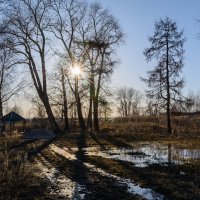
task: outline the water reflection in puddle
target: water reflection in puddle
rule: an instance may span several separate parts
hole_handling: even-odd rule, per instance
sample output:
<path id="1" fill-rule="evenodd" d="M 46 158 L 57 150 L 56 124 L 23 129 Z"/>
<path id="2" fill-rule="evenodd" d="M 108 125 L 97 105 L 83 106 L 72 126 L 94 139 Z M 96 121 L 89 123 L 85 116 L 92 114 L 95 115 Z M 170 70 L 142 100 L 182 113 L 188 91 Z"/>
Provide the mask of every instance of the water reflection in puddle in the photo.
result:
<path id="1" fill-rule="evenodd" d="M 149 188 L 145 188 L 141 187 L 132 180 L 128 179 L 125 179 L 115 175 L 108 173 L 102 169 L 96 166 L 89 163 L 83 163 L 87 168 L 105 177 L 115 180 L 115 184 L 119 185 L 125 185 L 127 188 L 127 192 L 134 195 L 136 194 L 142 197 L 143 198 L 150 200 L 161 200 L 165 199 L 163 195 L 160 194 Z M 75 160 L 76 159 L 74 155 L 70 154 L 66 149 L 62 149 L 59 147 L 53 144 L 54 145 L 50 145 L 51 150 L 56 153 L 60 155 L 61 155 L 67 159 L 71 160 Z M 80 200 L 80 198 L 75 198 L 72 200 Z M 88 148 L 91 150 L 96 150 L 93 148 Z M 82 150 L 87 150 L 85 149 L 84 149 Z M 84 196 L 83 197 L 84 199 Z"/>
<path id="2" fill-rule="evenodd" d="M 152 143 L 141 143 L 137 146 L 133 146 L 133 148 L 113 148 L 106 150 L 102 150 L 99 148 L 86 148 L 85 151 L 87 155 L 91 155 L 100 156 L 106 158 L 114 159 L 119 160 L 131 162 L 137 167 L 145 167 L 151 164 L 163 164 L 163 165 L 171 163 L 177 164 L 181 164 L 199 161 L 200 159 L 200 150 L 198 149 L 185 149 L 169 144 L 169 145 L 156 142 Z"/>

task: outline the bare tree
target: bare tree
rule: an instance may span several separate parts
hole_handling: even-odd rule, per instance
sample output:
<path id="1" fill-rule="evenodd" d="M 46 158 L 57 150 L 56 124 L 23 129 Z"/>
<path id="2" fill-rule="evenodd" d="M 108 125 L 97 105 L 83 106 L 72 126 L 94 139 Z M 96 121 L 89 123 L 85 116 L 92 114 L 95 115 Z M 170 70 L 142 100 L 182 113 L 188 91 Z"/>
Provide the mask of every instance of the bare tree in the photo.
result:
<path id="1" fill-rule="evenodd" d="M 65 127 L 65 131 L 69 131 L 69 127 L 68 116 L 68 106 L 67 102 L 66 87 L 66 82 L 65 78 L 64 69 L 62 66 L 60 70 L 61 76 L 62 89 L 63 99 L 63 111 L 64 115 Z"/>
<path id="2" fill-rule="evenodd" d="M 73 67 L 78 64 L 79 66 L 83 65 L 85 56 L 84 57 L 84 52 L 80 51 L 81 50 L 77 48 L 77 43 L 78 31 L 80 24 L 83 22 L 86 10 L 86 4 L 76 0 L 71 0 L 67 1 L 63 0 L 58 0 L 53 2 L 55 3 L 52 6 L 54 17 L 53 23 L 51 25 L 51 31 L 54 35 L 61 43 L 63 47 L 65 57 L 68 63 L 67 65 L 68 69 L 68 73 L 66 74 L 65 74 L 67 78 L 69 86 L 75 97 L 76 101 L 78 117 L 80 126 L 83 131 L 87 128 L 86 127 L 82 111 L 82 106 L 79 89 L 81 85 L 79 79 L 78 81 L 78 76 L 75 77 L 75 84 L 73 87 L 74 79 L 69 69 L 71 67 Z"/>
<path id="3" fill-rule="evenodd" d="M 109 100 L 108 102 L 109 99 L 105 98 L 105 99 L 100 97 L 99 106 L 99 116 L 102 118 L 104 118 L 104 120 L 107 120 L 110 115 L 112 112 L 112 104 Z"/>
<path id="4" fill-rule="evenodd" d="M 103 88 L 105 80 L 109 78 L 113 71 L 115 64 L 117 63 L 113 56 L 115 48 L 120 44 L 123 40 L 124 35 L 118 23 L 115 18 L 111 15 L 109 11 L 105 9 L 98 3 L 95 3 L 90 6 L 89 14 L 89 18 L 87 28 L 89 27 L 89 31 L 82 31 L 82 37 L 83 43 L 88 61 L 88 70 L 90 98 L 89 99 L 89 108 L 88 121 L 91 127 L 92 115 L 93 110 L 93 120 L 94 131 L 97 132 L 99 131 L 99 122 L 98 118 L 99 112 L 99 107 L 101 92 Z"/>
<path id="5" fill-rule="evenodd" d="M 16 112 L 18 114 L 23 115 L 23 109 L 20 107 L 16 105 L 15 105 L 11 107 L 7 107 L 6 109 L 6 113 L 12 112 Z"/>
<path id="6" fill-rule="evenodd" d="M 9 45 L 6 39 L 3 39 L 5 40 L 1 42 L 0 49 L 0 124 L 2 124 L 3 112 L 4 105 L 8 102 L 10 98 L 17 94 L 23 87 L 23 82 L 19 81 L 19 78 L 17 81 L 16 76 L 17 72 L 16 71 L 14 68 L 17 64 L 14 53 L 10 50 Z"/>
<path id="7" fill-rule="evenodd" d="M 83 72 L 87 74 L 88 80 L 88 84 L 81 84 L 80 80 L 76 79 L 75 84 L 73 84 L 73 78 L 69 73 L 67 77 L 69 85 L 75 97 L 77 105 L 77 111 L 80 125 L 82 130 L 86 129 L 86 127 L 82 111 L 82 106 L 83 102 L 80 94 L 88 85 L 89 91 L 89 103 L 88 122 L 88 126 L 92 126 L 92 117 L 95 131 L 99 131 L 98 116 L 99 98 L 102 87 L 102 83 L 104 78 L 109 76 L 112 72 L 115 61 L 113 61 L 112 56 L 114 52 L 114 48 L 122 41 L 123 34 L 117 22 L 108 10 L 103 9 L 100 5 L 96 3 L 89 6 L 81 1 L 75 0 L 66 1 L 58 0 L 54 6 L 55 19 L 52 27 L 52 31 L 56 37 L 60 40 L 63 45 L 68 63 L 68 67 L 73 66 L 78 63 L 81 67 Z"/>
<path id="8" fill-rule="evenodd" d="M 138 114 L 138 108 L 141 101 L 141 96 L 140 92 L 132 88 L 131 88 L 124 87 L 117 90 L 116 98 L 118 106 L 117 109 L 121 116 L 126 118 L 129 117 L 133 116 L 133 114 Z"/>
<path id="9" fill-rule="evenodd" d="M 200 111 L 200 92 L 199 90 L 196 94 L 194 103 L 195 107 L 195 111 L 197 112 Z"/>
<path id="10" fill-rule="evenodd" d="M 160 107 L 159 106 L 159 101 L 158 103 L 157 99 L 153 98 L 147 98 L 146 101 L 146 107 L 147 105 L 145 112 L 147 115 L 151 115 L 154 116 L 158 115 L 161 111 Z"/>
<path id="11" fill-rule="evenodd" d="M 171 124 L 170 111 L 171 109 L 172 101 L 181 101 L 183 97 L 181 93 L 181 89 L 184 85 L 184 80 L 180 76 L 183 66 L 183 56 L 184 52 L 183 45 L 184 44 L 183 31 L 178 32 L 177 26 L 175 22 L 168 18 L 155 22 L 155 31 L 153 36 L 149 37 L 149 41 L 151 45 L 149 48 L 145 49 L 144 54 L 147 61 L 151 61 L 154 57 L 157 61 L 157 66 L 152 70 L 148 72 L 148 78 L 142 80 L 147 84 L 150 89 L 147 93 L 148 97 L 153 97 L 157 96 L 161 101 L 162 106 L 166 109 L 167 113 L 167 130 L 170 135 L 172 131 Z"/>
<path id="12" fill-rule="evenodd" d="M 185 106 L 186 107 L 186 111 L 189 112 L 196 112 L 200 111 L 200 99 L 199 90 L 196 94 L 192 91 L 189 91 L 188 95 L 187 96 L 188 101 Z"/>
<path id="13" fill-rule="evenodd" d="M 11 42 L 13 43 L 13 49 L 17 55 L 21 58 L 21 63 L 26 64 L 29 68 L 32 79 L 36 90 L 44 106 L 48 116 L 49 121 L 54 132 L 58 132 L 59 128 L 55 120 L 49 101 L 48 93 L 47 88 L 47 79 L 46 72 L 47 68 L 46 63 L 46 59 L 48 51 L 48 43 L 47 45 L 48 37 L 48 31 L 51 19 L 50 14 L 50 1 L 44 0 L 37 0 L 33 1 L 27 0 L 20 0 L 16 1 L 12 1 L 12 2 L 8 10 L 6 10 L 5 14 L 7 18 L 8 26 L 4 32 L 12 38 Z"/>
<path id="14" fill-rule="evenodd" d="M 40 99 L 36 96 L 37 97 L 33 97 L 31 100 L 31 102 L 33 106 L 33 112 L 34 116 L 40 119 L 44 118 L 46 117 L 46 113 L 45 108 L 43 104 Z"/>
<path id="15" fill-rule="evenodd" d="M 36 95 L 36 96 L 31 97 L 31 99 L 30 99 L 32 107 L 31 108 L 31 114 L 33 118 L 33 122 L 35 121 L 37 125 L 37 126 L 41 127 L 45 127 L 47 124 L 46 125 L 46 120 L 47 114 L 44 106 L 40 98 Z"/>
<path id="16" fill-rule="evenodd" d="M 66 73 L 64 67 L 64 62 L 63 64 L 61 60 L 54 70 L 51 75 L 51 84 L 50 95 L 51 105 L 52 105 L 54 109 L 54 113 L 56 111 L 62 115 L 60 116 L 63 121 L 64 118 L 64 131 L 67 132 L 69 131 L 68 109 L 68 103 L 67 92 L 68 94 L 67 86 L 68 88 L 66 77 Z"/>

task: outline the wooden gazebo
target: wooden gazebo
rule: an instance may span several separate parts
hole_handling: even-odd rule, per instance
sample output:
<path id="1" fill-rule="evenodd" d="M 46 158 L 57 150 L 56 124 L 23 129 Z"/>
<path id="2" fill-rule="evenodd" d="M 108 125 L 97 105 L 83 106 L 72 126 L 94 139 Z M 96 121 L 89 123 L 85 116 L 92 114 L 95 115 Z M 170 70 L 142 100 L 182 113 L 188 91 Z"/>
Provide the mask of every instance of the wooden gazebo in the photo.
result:
<path id="1" fill-rule="evenodd" d="M 25 118 L 24 118 L 18 114 L 12 111 L 12 112 L 9 113 L 4 116 L 3 117 L 3 122 L 4 130 L 5 132 L 8 128 L 9 127 L 11 133 L 15 128 L 22 127 L 20 128 L 24 127 L 26 121 Z M 17 126 L 17 127 L 14 126 L 18 125 Z"/>

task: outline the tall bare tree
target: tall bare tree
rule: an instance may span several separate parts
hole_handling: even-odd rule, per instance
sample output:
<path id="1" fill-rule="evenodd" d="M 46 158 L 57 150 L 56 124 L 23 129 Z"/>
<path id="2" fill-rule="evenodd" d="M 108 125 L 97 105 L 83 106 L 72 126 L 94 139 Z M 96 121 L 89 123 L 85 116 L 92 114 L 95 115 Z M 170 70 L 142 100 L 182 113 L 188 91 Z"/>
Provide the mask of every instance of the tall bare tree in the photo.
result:
<path id="1" fill-rule="evenodd" d="M 144 54 L 147 61 L 151 61 L 155 58 L 157 62 L 157 66 L 152 70 L 148 72 L 148 77 L 142 80 L 147 84 L 150 89 L 146 92 L 149 97 L 153 97 L 157 96 L 161 101 L 161 105 L 166 109 L 167 115 L 167 126 L 168 134 L 171 134 L 172 130 L 171 123 L 170 109 L 171 110 L 172 101 L 178 101 L 180 102 L 183 97 L 181 93 L 181 89 L 183 88 L 184 84 L 184 80 L 180 76 L 183 66 L 183 56 L 184 52 L 183 45 L 184 44 L 183 31 L 179 32 L 176 24 L 177 23 L 168 18 L 162 19 L 155 23 L 155 30 L 153 36 L 149 37 L 150 47 L 144 50 Z"/>
<path id="2" fill-rule="evenodd" d="M 6 102 L 13 96 L 23 88 L 23 84 L 21 81 L 17 80 L 16 79 L 16 71 L 14 68 L 15 64 L 16 66 L 18 62 L 16 61 L 14 53 L 10 50 L 9 45 L 6 40 L 4 41 L 2 41 L 0 45 L 0 124 L 2 124 L 3 113 L 3 109 Z"/>
<path id="3" fill-rule="evenodd" d="M 50 94 L 51 105 L 52 105 L 54 109 L 54 114 L 56 109 L 58 114 L 60 110 L 60 116 L 63 121 L 64 118 L 64 131 L 67 132 L 69 131 L 68 108 L 68 95 L 70 95 L 66 93 L 68 93 L 67 87 L 68 87 L 66 78 L 66 74 L 64 64 L 61 60 L 59 63 L 53 71 L 51 75 L 51 79 Z"/>
<path id="4" fill-rule="evenodd" d="M 73 67 L 77 64 L 82 65 L 84 61 L 84 52 L 80 51 L 77 47 L 78 34 L 78 30 L 82 22 L 83 22 L 86 11 L 86 4 L 85 2 L 81 2 L 77 0 L 71 0 L 67 1 L 63 0 L 55 0 L 53 5 L 52 6 L 54 17 L 53 23 L 51 23 L 51 31 L 54 35 L 61 43 L 63 47 L 62 56 L 63 54 L 66 59 L 68 63 L 66 67 L 68 68 Z M 78 117 L 80 126 L 82 130 L 86 130 L 86 127 L 82 111 L 82 106 L 79 89 L 80 83 L 79 85 L 78 76 L 74 78 L 77 80 L 75 82 L 75 86 L 73 86 L 74 80 L 73 82 L 74 77 L 72 75 L 68 69 L 68 74 L 66 74 L 69 85 L 75 97 L 76 101 Z M 71 74 L 71 79 L 70 77 Z"/>
<path id="5" fill-rule="evenodd" d="M 120 26 L 117 21 L 109 11 L 105 9 L 98 3 L 93 3 L 95 4 L 91 4 L 89 11 L 89 17 L 87 29 L 89 26 L 89 31 L 82 31 L 83 44 L 86 49 L 86 53 L 88 61 L 89 87 L 90 95 L 89 104 L 89 108 L 88 121 L 91 127 L 92 115 L 93 110 L 93 121 L 94 131 L 97 132 L 99 131 L 99 122 L 98 118 L 99 112 L 99 107 L 101 92 L 103 89 L 103 84 L 107 78 L 109 78 L 113 71 L 114 65 L 116 64 L 116 60 L 113 58 L 114 52 L 116 47 L 123 42 L 124 35 L 122 30 Z"/>
<path id="6" fill-rule="evenodd" d="M 123 34 L 118 23 L 110 13 L 108 10 L 104 9 L 98 4 L 96 3 L 89 6 L 81 1 L 75 0 L 66 1 L 58 0 L 54 6 L 55 19 L 52 25 L 52 31 L 56 37 L 60 40 L 63 45 L 65 51 L 65 55 L 68 62 L 68 66 L 72 66 L 77 63 L 82 66 L 82 71 L 88 74 L 89 96 L 88 126 L 91 126 L 92 117 L 95 131 L 99 131 L 98 116 L 99 97 L 102 85 L 103 79 L 111 74 L 115 61 L 113 61 L 112 57 L 115 47 L 123 40 Z M 86 128 L 82 111 L 82 104 L 80 96 L 81 86 L 80 81 L 75 81 L 75 87 L 73 87 L 73 83 L 68 76 L 68 82 L 76 98 L 79 123 L 83 130 Z"/>
<path id="7" fill-rule="evenodd" d="M 4 12 L 7 18 L 8 26 L 6 27 L 4 32 L 12 38 L 11 42 L 13 42 L 13 49 L 20 58 L 22 63 L 26 64 L 29 68 L 32 79 L 36 90 L 44 106 L 47 113 L 48 118 L 53 131 L 58 132 L 59 128 L 55 120 L 49 101 L 47 86 L 47 66 L 46 61 L 48 50 L 48 32 L 51 19 L 50 14 L 50 5 L 51 1 L 45 0 L 36 0 L 32 1 L 28 0 L 12 0 L 9 8 Z"/>

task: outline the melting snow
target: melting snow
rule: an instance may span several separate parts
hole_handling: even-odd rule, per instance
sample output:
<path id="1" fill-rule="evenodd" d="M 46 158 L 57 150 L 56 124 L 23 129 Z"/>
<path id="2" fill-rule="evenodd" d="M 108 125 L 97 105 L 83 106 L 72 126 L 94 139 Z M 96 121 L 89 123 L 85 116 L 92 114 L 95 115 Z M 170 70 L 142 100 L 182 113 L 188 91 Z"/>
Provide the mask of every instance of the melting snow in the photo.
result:
<path id="1" fill-rule="evenodd" d="M 200 159 L 200 150 L 196 149 L 182 149 L 177 147 L 165 145 L 166 144 L 155 143 L 149 144 L 151 143 L 143 144 L 141 142 L 141 145 L 137 147 L 129 148 L 114 148 L 102 151 L 99 147 L 93 148 L 85 148 L 85 150 L 86 154 L 92 156 L 92 155 L 112 159 L 125 161 L 134 163 L 134 166 L 139 167 L 146 167 L 151 164 L 161 164 L 165 165 L 169 162 L 173 162 L 175 164 L 181 164 L 194 161 Z"/>
<path id="2" fill-rule="evenodd" d="M 103 176 L 105 176 L 116 180 L 118 185 L 122 185 L 122 184 L 127 186 L 127 192 L 132 194 L 136 194 L 141 196 L 149 200 L 160 200 L 164 199 L 163 195 L 160 194 L 148 188 L 143 188 L 133 182 L 132 180 L 128 179 L 124 179 L 115 175 L 110 174 L 103 170 L 99 168 L 95 168 L 97 167 L 88 163 L 84 163 L 84 165 L 90 169 L 90 170 L 98 173 Z M 51 150 L 63 156 L 68 159 L 73 160 L 77 159 L 76 158 L 75 156 L 69 153 L 65 150 L 55 145 L 50 145 Z"/>
<path id="3" fill-rule="evenodd" d="M 61 197 L 67 200 L 68 199 L 79 200 L 84 199 L 84 194 L 80 192 L 83 190 L 83 187 L 77 183 L 75 182 L 74 182 L 62 174 L 55 168 L 45 159 L 40 155 L 39 154 L 39 158 L 43 161 L 41 163 L 38 158 L 36 161 L 38 166 L 42 172 L 42 175 L 48 178 L 48 180 L 56 186 L 56 189 L 51 189 L 51 194 L 60 196 Z"/>

